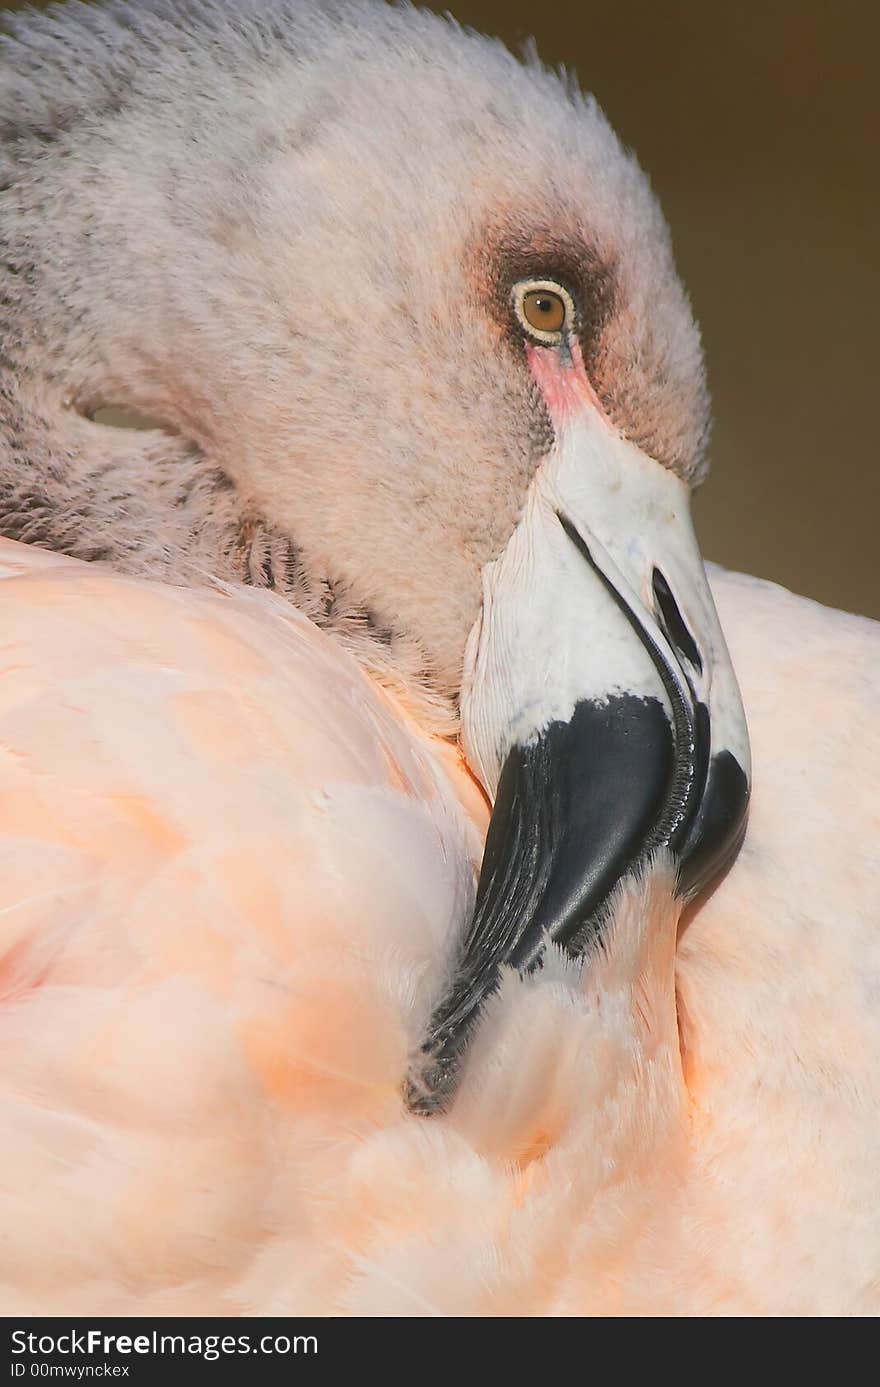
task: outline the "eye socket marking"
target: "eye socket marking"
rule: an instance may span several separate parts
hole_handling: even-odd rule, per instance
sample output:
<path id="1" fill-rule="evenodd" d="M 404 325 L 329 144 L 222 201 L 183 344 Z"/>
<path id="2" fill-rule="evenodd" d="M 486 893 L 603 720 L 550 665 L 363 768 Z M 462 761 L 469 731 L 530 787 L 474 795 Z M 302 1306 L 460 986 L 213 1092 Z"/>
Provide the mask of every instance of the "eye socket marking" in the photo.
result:
<path id="1" fill-rule="evenodd" d="M 552 280 L 528 279 L 514 285 L 512 296 L 514 312 L 521 327 L 531 339 L 543 345 L 560 346 L 575 324 L 575 306 L 572 297 L 562 285 Z"/>

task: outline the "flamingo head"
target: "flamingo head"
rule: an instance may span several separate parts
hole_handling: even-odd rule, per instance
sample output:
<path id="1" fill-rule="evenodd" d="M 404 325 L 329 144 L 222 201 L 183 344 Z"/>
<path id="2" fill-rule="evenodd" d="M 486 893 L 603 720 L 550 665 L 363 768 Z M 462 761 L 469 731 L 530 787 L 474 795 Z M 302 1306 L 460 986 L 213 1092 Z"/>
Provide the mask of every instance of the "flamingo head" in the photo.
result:
<path id="1" fill-rule="evenodd" d="M 680 893 L 693 896 L 730 858 L 742 835 L 749 785 L 748 740 L 740 698 L 689 517 L 690 490 L 704 475 L 709 412 L 698 332 L 675 270 L 665 223 L 646 180 L 599 110 L 568 81 L 430 13 L 357 0 L 325 5 L 279 0 L 205 0 L 193 5 L 119 1 L 30 21 L 6 46 L 11 79 L 0 115 L 13 132 L 2 235 L 17 258 L 10 341 L 20 342 L 17 408 L 70 427 L 66 467 L 109 446 L 95 406 L 118 402 L 154 416 L 169 439 L 221 475 L 242 511 L 281 536 L 301 589 L 330 591 L 358 657 L 420 691 L 439 709 L 494 806 L 474 915 L 428 1041 L 428 1106 L 445 1092 L 481 1005 L 504 965 L 534 969 L 551 942 L 576 954 L 599 928 L 613 885 L 662 848 L 678 861 Z M 151 471 L 139 453 L 139 486 L 149 489 Z"/>

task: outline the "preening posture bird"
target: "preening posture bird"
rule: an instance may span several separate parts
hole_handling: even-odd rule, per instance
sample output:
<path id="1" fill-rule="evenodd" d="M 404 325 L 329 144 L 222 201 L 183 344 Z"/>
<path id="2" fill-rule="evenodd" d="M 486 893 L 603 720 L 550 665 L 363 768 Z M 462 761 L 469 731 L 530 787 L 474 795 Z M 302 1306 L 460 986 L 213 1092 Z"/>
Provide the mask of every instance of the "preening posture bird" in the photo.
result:
<path id="1" fill-rule="evenodd" d="M 880 1309 L 880 777 L 878 628 L 750 579 L 712 572 L 732 664 L 688 518 L 689 491 L 704 473 L 709 413 L 698 337 L 649 185 L 595 106 L 570 83 L 435 15 L 367 0 L 116 0 L 68 4 L 8 20 L 2 51 L 0 564 L 0 997 L 3 1311 L 12 1313 L 485 1315 L 875 1313 Z M 756 774 L 747 829 L 750 751 L 734 663 L 744 692 Z M 151 427 L 112 427 L 111 406 Z"/>

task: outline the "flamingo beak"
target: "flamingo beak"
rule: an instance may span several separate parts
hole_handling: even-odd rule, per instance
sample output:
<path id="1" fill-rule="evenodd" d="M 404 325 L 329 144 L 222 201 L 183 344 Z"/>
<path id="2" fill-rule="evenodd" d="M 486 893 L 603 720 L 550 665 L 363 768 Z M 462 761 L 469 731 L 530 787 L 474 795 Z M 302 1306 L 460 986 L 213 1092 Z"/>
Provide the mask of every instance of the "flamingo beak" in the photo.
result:
<path id="1" fill-rule="evenodd" d="M 601 929 L 614 886 L 662 848 L 674 855 L 681 896 L 692 898 L 732 859 L 744 834 L 750 775 L 748 736 L 740 695 L 692 528 L 687 484 L 616 433 L 590 403 L 555 418 L 556 444 L 533 481 L 523 517 L 501 557 L 484 571 L 483 612 L 470 640 L 462 705 L 464 753 L 494 802 L 473 915 L 452 984 L 432 1019 L 415 1108 L 428 1112 L 444 1106 L 483 1001 L 498 985 L 501 968 L 536 969 L 550 943 L 578 956 Z"/>

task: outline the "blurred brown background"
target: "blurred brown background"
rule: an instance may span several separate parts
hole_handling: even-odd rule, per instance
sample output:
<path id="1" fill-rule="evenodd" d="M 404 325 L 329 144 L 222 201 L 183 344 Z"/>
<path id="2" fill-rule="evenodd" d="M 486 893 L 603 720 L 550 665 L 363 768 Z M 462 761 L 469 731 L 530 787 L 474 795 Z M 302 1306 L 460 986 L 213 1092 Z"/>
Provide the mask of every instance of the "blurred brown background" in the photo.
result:
<path id="1" fill-rule="evenodd" d="M 880 106 L 876 70 L 880 33 L 880 7 L 871 0 L 548 0 L 439 0 L 462 22 L 499 35 L 514 47 L 533 33 L 544 61 L 573 68 L 649 171 L 672 225 L 679 264 L 704 330 L 716 415 L 713 474 L 695 504 L 705 554 L 729 566 L 752 571 L 828 603 L 879 617 L 880 450 L 877 445 L 880 314 Z"/>

